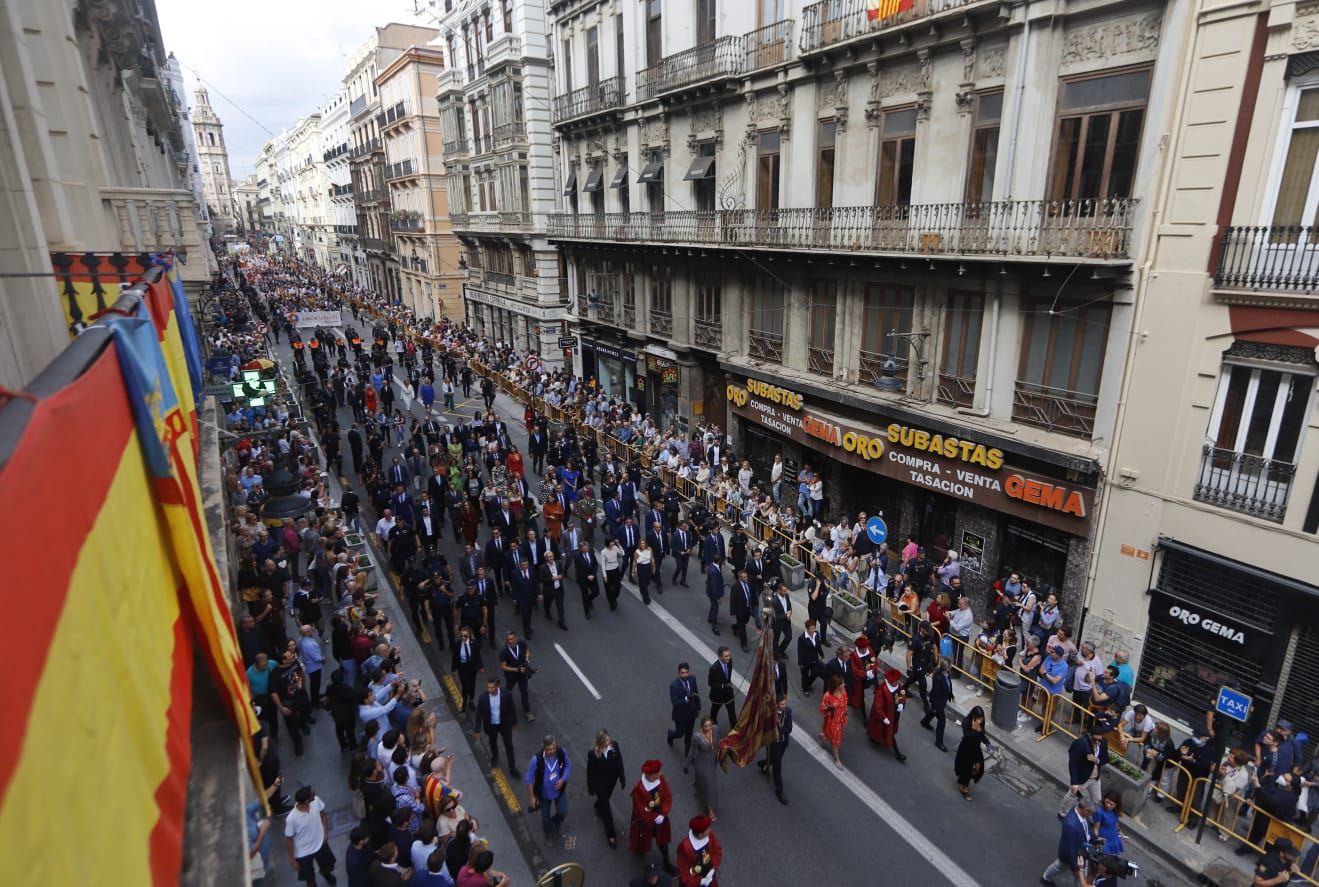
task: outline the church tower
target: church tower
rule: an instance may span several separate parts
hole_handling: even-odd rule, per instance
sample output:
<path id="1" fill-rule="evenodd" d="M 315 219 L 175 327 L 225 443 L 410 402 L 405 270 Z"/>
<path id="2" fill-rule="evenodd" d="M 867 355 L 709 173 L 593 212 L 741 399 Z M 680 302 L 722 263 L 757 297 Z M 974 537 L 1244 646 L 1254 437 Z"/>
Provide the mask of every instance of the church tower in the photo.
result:
<path id="1" fill-rule="evenodd" d="M 223 126 L 210 103 L 207 90 L 199 86 L 196 92 L 196 102 L 193 112 L 193 122 L 205 196 L 210 209 L 210 217 L 217 234 L 231 234 L 236 229 L 229 161 L 223 133 Z"/>

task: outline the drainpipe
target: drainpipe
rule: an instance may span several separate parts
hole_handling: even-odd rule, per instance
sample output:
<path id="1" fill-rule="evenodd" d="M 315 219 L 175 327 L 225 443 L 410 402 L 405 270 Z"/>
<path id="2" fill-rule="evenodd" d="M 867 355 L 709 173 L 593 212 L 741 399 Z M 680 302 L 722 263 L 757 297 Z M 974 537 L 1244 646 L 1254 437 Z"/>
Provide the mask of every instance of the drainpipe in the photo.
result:
<path id="1" fill-rule="evenodd" d="M 1019 55 L 1016 73 L 1017 93 L 1012 130 L 1007 155 L 1008 189 L 1004 199 L 1011 199 L 1015 185 L 1015 159 L 1020 127 L 1024 114 L 1025 79 L 1029 53 L 1031 28 L 1029 14 L 1030 0 L 1026 0 L 1022 7 L 1023 13 L 1023 29 L 1021 41 L 1022 49 Z"/>

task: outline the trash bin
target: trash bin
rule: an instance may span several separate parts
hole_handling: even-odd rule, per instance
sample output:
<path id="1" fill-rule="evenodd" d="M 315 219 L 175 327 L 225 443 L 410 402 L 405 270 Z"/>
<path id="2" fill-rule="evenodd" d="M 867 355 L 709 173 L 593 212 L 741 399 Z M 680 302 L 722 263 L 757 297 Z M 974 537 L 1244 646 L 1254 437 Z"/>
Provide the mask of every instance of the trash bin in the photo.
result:
<path id="1" fill-rule="evenodd" d="M 1016 672 L 1001 668 L 996 678 L 990 718 L 999 729 L 1011 731 L 1017 727 L 1017 716 L 1020 702 L 1022 679 Z"/>

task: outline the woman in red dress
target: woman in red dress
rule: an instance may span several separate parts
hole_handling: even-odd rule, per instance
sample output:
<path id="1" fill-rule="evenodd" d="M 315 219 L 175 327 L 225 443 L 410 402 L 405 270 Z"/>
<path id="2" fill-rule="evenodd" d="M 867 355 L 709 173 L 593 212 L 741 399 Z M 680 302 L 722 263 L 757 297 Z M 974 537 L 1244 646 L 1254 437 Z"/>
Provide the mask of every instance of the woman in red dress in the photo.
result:
<path id="1" fill-rule="evenodd" d="M 523 457 L 515 445 L 511 449 L 506 460 L 507 469 L 512 476 L 521 478 L 525 476 L 524 472 Z"/>
<path id="2" fill-rule="evenodd" d="M 480 515 L 470 502 L 464 502 L 458 516 L 458 522 L 459 528 L 466 543 L 474 545 L 478 535 L 480 523 Z"/>
<path id="3" fill-rule="evenodd" d="M 819 707 L 823 719 L 820 739 L 831 747 L 835 765 L 841 770 L 843 766 L 839 757 L 839 751 L 845 726 L 848 720 L 848 702 L 844 687 L 844 681 L 841 675 L 836 674 L 830 677 Z"/>

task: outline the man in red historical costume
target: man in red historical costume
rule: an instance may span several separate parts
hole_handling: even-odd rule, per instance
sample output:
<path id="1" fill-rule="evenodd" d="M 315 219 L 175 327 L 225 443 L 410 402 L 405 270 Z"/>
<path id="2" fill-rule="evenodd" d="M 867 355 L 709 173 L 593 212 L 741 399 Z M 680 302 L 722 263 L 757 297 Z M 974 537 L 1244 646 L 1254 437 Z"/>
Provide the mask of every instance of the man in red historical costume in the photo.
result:
<path id="1" fill-rule="evenodd" d="M 854 649 L 849 659 L 851 678 L 847 685 L 849 706 L 864 711 L 866 707 L 865 698 L 866 689 L 875 686 L 879 664 L 871 648 L 869 640 L 865 635 L 857 636 Z"/>
<path id="2" fill-rule="evenodd" d="M 711 819 L 704 815 L 699 815 L 690 819 L 688 835 L 681 841 L 677 853 L 679 887 L 718 887 L 717 871 L 722 862 L 722 846 L 711 830 Z"/>
<path id="3" fill-rule="evenodd" d="M 677 873 L 669 857 L 668 846 L 671 841 L 671 827 L 669 819 L 673 801 L 669 785 L 661 772 L 662 766 L 660 761 L 651 759 L 643 763 L 641 777 L 631 792 L 632 811 L 629 832 L 629 849 L 640 858 L 651 850 L 652 841 L 657 846 L 667 873 L 671 875 Z"/>
<path id="4" fill-rule="evenodd" d="M 891 668 L 884 672 L 883 679 L 878 688 L 867 721 L 867 734 L 872 741 L 892 749 L 899 762 L 904 762 L 907 757 L 900 752 L 896 742 L 900 718 L 908 695 L 901 689 L 902 673 L 896 669 Z"/>

